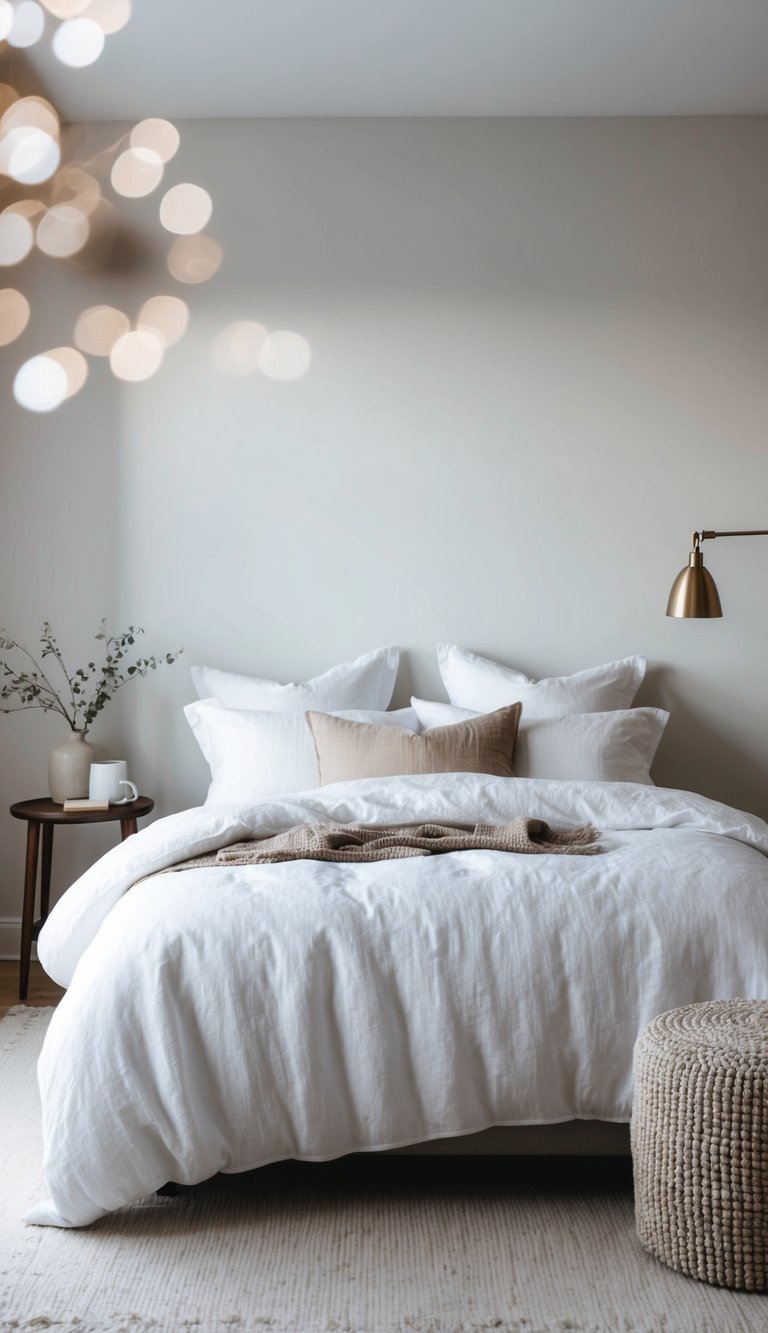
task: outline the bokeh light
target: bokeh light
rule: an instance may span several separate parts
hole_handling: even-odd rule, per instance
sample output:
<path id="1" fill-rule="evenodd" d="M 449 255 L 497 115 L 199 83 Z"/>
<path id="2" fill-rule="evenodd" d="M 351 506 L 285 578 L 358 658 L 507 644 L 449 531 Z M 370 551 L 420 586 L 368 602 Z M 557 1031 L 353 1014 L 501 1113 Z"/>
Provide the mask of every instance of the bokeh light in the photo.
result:
<path id="1" fill-rule="evenodd" d="M 18 99 L 18 94 L 12 86 L 6 83 L 0 83 L 0 115 L 3 115 L 8 108 Z"/>
<path id="2" fill-rule="evenodd" d="M 167 231 L 181 235 L 189 235 L 201 232 L 211 217 L 213 206 L 210 195 L 202 187 L 189 183 L 181 183 L 171 188 L 164 196 L 160 205 L 160 221 Z"/>
<path id="3" fill-rule="evenodd" d="M 6 346 L 18 338 L 27 326 L 30 316 L 30 306 L 25 296 L 17 290 L 12 288 L 0 289 L 0 346 Z"/>
<path id="4" fill-rule="evenodd" d="M 41 0 L 50 14 L 57 18 L 64 20 L 74 18 L 82 14 L 89 6 L 92 0 Z"/>
<path id="5" fill-rule="evenodd" d="M 5 134 L 0 142 L 0 171 L 20 184 L 34 185 L 42 183 L 53 175 L 60 163 L 60 149 L 57 140 L 45 131 L 35 127 L 18 127 Z"/>
<path id="6" fill-rule="evenodd" d="M 187 328 L 189 319 L 189 310 L 185 302 L 178 297 L 162 295 L 158 295 L 147 300 L 140 310 L 137 322 L 137 327 L 154 333 L 163 341 L 165 346 L 171 346 L 183 336 Z"/>
<path id="7" fill-rule="evenodd" d="M 53 52 L 61 63 L 73 68 L 82 68 L 93 64 L 103 52 L 105 41 L 104 30 L 90 18 L 84 17 L 65 20 L 55 32 L 52 43 Z"/>
<path id="8" fill-rule="evenodd" d="M 74 341 L 82 351 L 95 356 L 109 356 L 115 343 L 131 328 L 127 314 L 112 306 L 104 304 L 86 308 L 77 319 L 74 331 Z"/>
<path id="9" fill-rule="evenodd" d="M 148 118 L 138 123 L 130 133 L 130 143 L 132 147 L 148 149 L 158 155 L 162 162 L 166 163 L 173 158 L 178 149 L 180 141 L 180 135 L 175 126 L 167 120 L 155 118 Z"/>
<path id="10" fill-rule="evenodd" d="M 106 35 L 111 35 L 121 30 L 130 19 L 132 10 L 131 0 L 90 0 L 86 0 L 87 8 L 87 17 L 97 23 Z"/>
<path id="11" fill-rule="evenodd" d="M 282 381 L 296 380 L 304 375 L 308 369 L 311 361 L 311 350 L 306 339 L 299 334 L 285 330 L 270 332 L 264 341 L 259 358 L 259 369 L 270 378 Z"/>
<path id="12" fill-rule="evenodd" d="M 65 346 L 47 351 L 44 355 L 59 364 L 65 373 L 67 380 L 67 391 L 65 397 L 68 399 L 75 395 L 84 385 L 88 376 L 89 368 L 85 357 L 73 347 Z"/>
<path id="13" fill-rule="evenodd" d="M 39 249 L 48 256 L 64 258 L 72 256 L 82 250 L 89 238 L 90 230 L 88 219 L 79 209 L 70 204 L 58 204 L 49 209 L 39 223 L 36 236 L 36 242 Z"/>
<path id="14" fill-rule="evenodd" d="M 22 187 L 48 186 L 45 190 L 11 189 L 10 195 L 39 193 L 41 198 L 18 198 L 0 213 L 0 267 L 21 264 L 36 243 L 40 253 L 56 259 L 77 258 L 78 265 L 108 265 L 114 241 L 122 236 L 120 217 L 115 228 L 107 224 L 118 206 L 103 189 L 102 173 L 108 171 L 114 192 L 132 200 L 147 196 L 162 183 L 165 165 L 177 154 L 181 134 L 170 121 L 154 116 L 138 122 L 119 146 L 98 153 L 86 164 L 71 160 L 62 164 L 60 118 L 49 100 L 36 95 L 22 96 L 10 83 L 0 83 L 0 188 L 4 177 Z M 166 350 L 184 336 L 190 319 L 188 304 L 178 296 L 158 294 L 143 302 L 134 329 L 126 313 L 107 304 L 85 308 L 75 321 L 72 346 L 62 346 L 31 357 L 18 368 L 12 389 L 17 402 L 32 412 L 50 412 L 82 388 L 90 374 L 86 355 L 106 357 L 116 378 L 126 381 L 146 380 L 160 368 Z M 104 50 L 106 37 L 121 30 L 131 18 L 133 0 L 0 0 L 0 42 L 19 48 L 33 46 L 48 31 L 54 56 L 63 64 L 76 69 L 93 64 Z M 204 232 L 214 210 L 211 195 L 200 186 L 185 182 L 166 190 L 159 207 L 161 224 L 174 238 L 167 257 L 168 272 L 181 284 L 202 284 L 217 272 L 224 258 L 220 243 Z M 216 354 L 229 374 L 255 373 L 268 335 L 256 321 L 242 321 L 222 333 Z M 14 287 L 0 288 L 0 346 L 8 345 L 23 334 L 31 317 L 29 299 Z"/>
<path id="15" fill-rule="evenodd" d="M 140 329 L 127 332 L 120 337 L 114 345 L 110 354 L 110 365 L 113 372 L 120 379 L 135 382 L 148 379 L 159 369 L 164 355 L 164 345 L 158 334 L 148 329 Z"/>
<path id="16" fill-rule="evenodd" d="M 21 49 L 31 47 L 39 41 L 43 34 L 45 26 L 45 15 L 43 10 L 36 0 L 21 0 L 15 6 L 12 25 L 6 39 L 11 46 Z"/>
<path id="17" fill-rule="evenodd" d="M 212 238 L 204 234 L 177 237 L 170 249 L 167 261 L 169 271 L 178 281 L 190 284 L 202 283 L 210 279 L 217 271 L 222 261 L 223 254 L 221 246 Z"/>
<path id="18" fill-rule="evenodd" d="M 0 136 L 4 136 L 14 129 L 28 129 L 35 128 L 43 131 L 53 138 L 58 140 L 60 132 L 59 118 L 52 104 L 43 97 L 33 95 L 15 99 L 3 111 L 0 120 Z"/>
<path id="19" fill-rule="evenodd" d="M 61 168 L 56 174 L 51 186 L 51 194 L 54 202 L 65 202 L 73 204 L 84 215 L 89 216 L 97 209 L 102 197 L 101 190 L 98 182 L 92 175 L 76 164 L 71 164 Z"/>
<path id="20" fill-rule="evenodd" d="M 8 206 L 4 211 L 10 213 L 17 213 L 23 217 L 27 218 L 34 227 L 42 214 L 46 212 L 45 206 L 40 199 L 22 199 L 16 201 Z"/>
<path id="21" fill-rule="evenodd" d="M 17 212 L 6 210 L 0 215 L 0 266 L 12 266 L 22 261 L 30 252 L 34 243 L 34 231 L 29 219 Z"/>
<path id="22" fill-rule="evenodd" d="M 137 198 L 146 196 L 154 190 L 163 178 L 163 164 L 159 155 L 153 150 L 145 148 L 135 148 L 131 147 L 120 154 L 113 164 L 111 175 L 111 183 L 116 192 L 125 197 Z"/>
<path id="23" fill-rule="evenodd" d="M 0 41 L 5 40 L 12 28 L 15 16 L 13 7 L 8 0 L 0 0 Z"/>
<path id="24" fill-rule="evenodd" d="M 213 361 L 217 368 L 224 373 L 233 376 L 244 376 L 255 373 L 259 367 L 259 358 L 267 333 L 266 328 L 258 322 L 244 320 L 232 323 L 223 329 L 215 339 L 212 350 Z"/>
<path id="25" fill-rule="evenodd" d="M 13 387 L 14 396 L 19 404 L 30 411 L 47 412 L 55 409 L 66 399 L 69 386 L 67 374 L 60 363 L 47 355 L 37 355 L 25 362 L 17 372 Z"/>

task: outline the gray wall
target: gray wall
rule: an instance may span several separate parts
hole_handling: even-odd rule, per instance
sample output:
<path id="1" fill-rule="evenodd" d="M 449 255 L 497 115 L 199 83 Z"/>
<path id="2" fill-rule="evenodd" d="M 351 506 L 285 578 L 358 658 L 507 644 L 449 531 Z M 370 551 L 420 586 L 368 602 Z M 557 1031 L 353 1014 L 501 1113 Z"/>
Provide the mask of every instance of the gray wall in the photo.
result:
<path id="1" fill-rule="evenodd" d="M 686 558 L 691 528 L 767 526 L 768 119 L 699 119 L 188 122 L 168 181 L 194 180 L 211 190 L 225 263 L 209 285 L 183 289 L 165 274 L 156 199 L 123 205 L 135 234 L 135 264 L 102 276 L 43 260 L 14 279 L 32 289 L 35 318 L 24 341 L 3 353 L 2 624 L 31 641 L 42 618 L 54 619 L 73 658 L 88 654 L 87 636 L 100 614 L 146 626 L 148 650 L 186 646 L 181 663 L 131 687 L 92 733 L 114 753 L 126 753 L 136 778 L 164 813 L 203 799 L 206 773 L 180 711 L 192 694 L 187 667 L 196 660 L 283 678 L 300 677 L 388 641 L 405 650 L 398 700 L 439 692 L 434 641 L 455 640 L 540 675 L 565 672 L 630 652 L 645 652 L 652 666 L 640 700 L 670 707 L 673 717 L 654 772 L 658 782 L 696 790 L 767 815 L 768 711 L 765 683 L 768 540 L 717 542 L 705 549 L 727 611 L 720 622 L 675 622 L 663 616 L 668 587 Z M 78 309 L 106 298 L 135 314 L 144 298 L 162 290 L 183 295 L 193 310 L 190 332 L 151 382 L 119 387 L 98 363 L 83 394 L 49 417 L 30 417 L 10 401 L 11 372 L 23 355 L 67 340 Z M 211 340 L 226 323 L 242 317 L 301 332 L 313 347 L 313 368 L 296 383 L 225 379 L 210 361 Z M 0 805 L 44 791 L 46 750 L 62 736 L 52 717 L 0 718 Z M 8 941 L 19 910 L 23 829 L 5 816 L 0 822 L 0 911 Z M 110 831 L 58 833 L 57 889 L 112 840 Z M 121 128 L 98 125 L 78 132 L 83 159 L 120 136 Z"/>

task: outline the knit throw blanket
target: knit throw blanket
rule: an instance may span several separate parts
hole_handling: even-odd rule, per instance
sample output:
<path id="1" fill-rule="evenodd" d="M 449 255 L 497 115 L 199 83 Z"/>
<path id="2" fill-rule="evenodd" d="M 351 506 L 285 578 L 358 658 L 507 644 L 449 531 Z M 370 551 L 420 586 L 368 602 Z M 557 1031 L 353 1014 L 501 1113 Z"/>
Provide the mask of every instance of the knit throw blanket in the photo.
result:
<path id="1" fill-rule="evenodd" d="M 468 850 L 488 850 L 527 854 L 594 855 L 602 850 L 596 843 L 600 833 L 590 825 L 564 831 L 554 831 L 543 819 L 519 818 L 508 824 L 498 825 L 480 824 L 462 827 L 448 824 L 394 825 L 367 826 L 354 824 L 300 824 L 272 837 L 236 843 L 208 855 L 192 858 L 168 869 L 179 870 L 210 866 L 270 864 L 302 860 L 337 862 L 367 862 L 414 857 Z"/>

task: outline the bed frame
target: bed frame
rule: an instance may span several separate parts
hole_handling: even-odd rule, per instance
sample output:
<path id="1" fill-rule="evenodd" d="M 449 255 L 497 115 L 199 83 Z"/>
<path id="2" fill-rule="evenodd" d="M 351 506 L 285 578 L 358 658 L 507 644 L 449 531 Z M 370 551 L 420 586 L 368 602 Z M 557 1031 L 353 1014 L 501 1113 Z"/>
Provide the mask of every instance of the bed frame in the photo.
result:
<path id="1" fill-rule="evenodd" d="M 522 1126 L 496 1126 L 474 1134 L 434 1140 L 387 1151 L 396 1155 L 500 1156 L 602 1156 L 625 1157 L 630 1155 L 629 1124 L 588 1120 L 574 1120 L 557 1124 Z"/>

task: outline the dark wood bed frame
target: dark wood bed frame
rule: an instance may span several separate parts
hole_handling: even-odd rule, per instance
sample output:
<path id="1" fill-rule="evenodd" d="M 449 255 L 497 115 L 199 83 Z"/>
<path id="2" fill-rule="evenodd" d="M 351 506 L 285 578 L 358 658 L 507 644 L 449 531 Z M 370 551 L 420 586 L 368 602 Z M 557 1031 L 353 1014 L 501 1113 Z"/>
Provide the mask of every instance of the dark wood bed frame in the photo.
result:
<path id="1" fill-rule="evenodd" d="M 496 1126 L 475 1134 L 435 1140 L 390 1150 L 392 1154 L 468 1156 L 611 1156 L 623 1157 L 630 1155 L 629 1124 L 589 1120 L 574 1120 L 557 1124 L 522 1126 Z"/>

